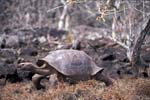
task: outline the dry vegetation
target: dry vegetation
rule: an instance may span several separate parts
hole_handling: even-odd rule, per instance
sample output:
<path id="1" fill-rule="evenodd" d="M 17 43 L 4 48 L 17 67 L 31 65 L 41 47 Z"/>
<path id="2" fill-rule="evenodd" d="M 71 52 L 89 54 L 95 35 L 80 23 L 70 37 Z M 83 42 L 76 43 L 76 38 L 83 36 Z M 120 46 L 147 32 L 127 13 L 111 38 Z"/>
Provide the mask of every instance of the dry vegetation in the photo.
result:
<path id="1" fill-rule="evenodd" d="M 90 80 L 87 82 L 81 82 L 75 85 L 69 85 L 65 83 L 61 84 L 60 83 L 57 87 L 45 90 L 35 91 L 34 89 L 30 89 L 31 87 L 31 83 L 24 83 L 10 84 L 8 83 L 5 87 L 0 90 L 0 100 L 150 100 L 150 80 L 146 79 L 140 79 L 142 78 L 136 79 L 130 79 L 124 78 L 126 79 L 123 79 L 116 81 L 114 85 L 110 87 L 105 87 L 105 85 L 103 83 L 95 81 L 96 80 Z"/>

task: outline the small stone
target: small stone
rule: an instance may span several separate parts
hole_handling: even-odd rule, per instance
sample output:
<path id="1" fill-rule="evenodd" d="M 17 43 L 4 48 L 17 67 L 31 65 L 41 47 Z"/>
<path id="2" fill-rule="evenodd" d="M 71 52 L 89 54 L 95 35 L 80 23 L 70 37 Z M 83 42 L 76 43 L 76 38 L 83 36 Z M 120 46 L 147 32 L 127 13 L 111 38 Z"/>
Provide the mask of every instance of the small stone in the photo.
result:
<path id="1" fill-rule="evenodd" d="M 6 40 L 6 47 L 11 48 L 18 47 L 19 45 L 19 39 L 17 35 L 8 35 L 5 40 Z"/>
<path id="2" fill-rule="evenodd" d="M 38 39 L 40 43 L 43 43 L 47 41 L 45 37 L 46 36 L 41 36 L 43 37 L 39 37 Z"/>

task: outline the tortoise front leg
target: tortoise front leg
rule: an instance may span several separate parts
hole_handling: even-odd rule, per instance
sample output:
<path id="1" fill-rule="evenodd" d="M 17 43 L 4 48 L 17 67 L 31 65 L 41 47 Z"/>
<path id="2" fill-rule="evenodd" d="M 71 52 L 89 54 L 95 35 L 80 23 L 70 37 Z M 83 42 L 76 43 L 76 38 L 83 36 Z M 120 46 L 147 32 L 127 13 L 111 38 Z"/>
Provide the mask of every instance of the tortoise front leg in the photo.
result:
<path id="1" fill-rule="evenodd" d="M 55 87 L 58 83 L 59 80 L 58 79 L 57 74 L 51 74 L 49 77 L 50 87 Z"/>
<path id="2" fill-rule="evenodd" d="M 37 90 L 42 89 L 46 88 L 40 84 L 41 79 L 45 77 L 45 75 L 43 75 L 35 74 L 32 78 L 33 85 L 34 85 Z"/>
<path id="3" fill-rule="evenodd" d="M 102 74 L 100 71 L 99 73 L 97 73 L 94 77 L 95 80 L 102 81 L 107 85 L 105 86 L 109 86 L 113 84 L 112 80 L 107 76 Z"/>

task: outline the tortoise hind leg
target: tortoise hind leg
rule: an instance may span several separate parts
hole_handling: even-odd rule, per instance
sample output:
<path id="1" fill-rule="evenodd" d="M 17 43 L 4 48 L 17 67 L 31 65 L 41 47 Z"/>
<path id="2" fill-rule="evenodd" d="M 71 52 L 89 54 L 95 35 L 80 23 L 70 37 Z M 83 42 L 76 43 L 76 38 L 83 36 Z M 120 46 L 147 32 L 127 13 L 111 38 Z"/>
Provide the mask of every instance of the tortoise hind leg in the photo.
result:
<path id="1" fill-rule="evenodd" d="M 40 84 L 41 79 L 42 79 L 46 76 L 44 75 L 35 74 L 32 78 L 33 85 L 34 85 L 37 90 L 42 89 L 46 88 Z"/>
<path id="2" fill-rule="evenodd" d="M 102 81 L 107 85 L 105 86 L 109 86 L 113 84 L 112 80 L 107 76 L 102 74 L 100 71 L 99 73 L 97 73 L 94 77 L 95 80 Z"/>

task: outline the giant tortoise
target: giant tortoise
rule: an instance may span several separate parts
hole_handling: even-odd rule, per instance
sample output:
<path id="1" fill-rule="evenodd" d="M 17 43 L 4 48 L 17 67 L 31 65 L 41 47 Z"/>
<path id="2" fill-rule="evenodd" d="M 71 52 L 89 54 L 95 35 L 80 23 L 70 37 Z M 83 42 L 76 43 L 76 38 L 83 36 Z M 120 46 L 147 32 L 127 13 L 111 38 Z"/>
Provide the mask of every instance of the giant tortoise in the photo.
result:
<path id="1" fill-rule="evenodd" d="M 58 50 L 54 51 L 51 51 L 47 56 L 42 59 L 39 59 L 36 64 L 28 62 L 22 63 L 19 64 L 19 69 L 27 71 L 30 71 L 36 73 L 32 78 L 32 79 L 34 85 L 37 89 L 41 89 L 43 87 L 40 83 L 41 79 L 46 76 L 49 76 L 53 74 L 57 74 L 57 78 L 62 80 L 69 79 L 77 81 L 82 81 L 94 78 L 94 79 L 98 80 L 103 81 L 106 85 L 107 86 L 111 85 L 113 83 L 110 78 L 107 77 L 107 75 L 102 75 L 103 69 L 103 68 L 97 66 L 94 62 L 91 57 L 86 54 L 85 52 L 77 50 Z"/>

